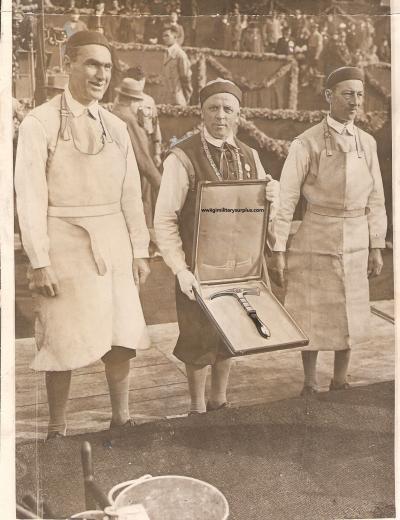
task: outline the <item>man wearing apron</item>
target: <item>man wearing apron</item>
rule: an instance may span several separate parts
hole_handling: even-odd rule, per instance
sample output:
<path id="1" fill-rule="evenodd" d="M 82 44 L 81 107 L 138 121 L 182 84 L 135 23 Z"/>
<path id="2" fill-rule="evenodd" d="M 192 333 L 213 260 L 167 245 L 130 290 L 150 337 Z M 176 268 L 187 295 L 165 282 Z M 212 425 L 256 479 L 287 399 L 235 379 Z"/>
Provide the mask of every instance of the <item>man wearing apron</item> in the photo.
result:
<path id="1" fill-rule="evenodd" d="M 142 206 L 139 173 L 125 123 L 98 105 L 110 82 L 112 64 L 109 44 L 103 34 L 81 30 L 67 41 L 65 62 L 70 75 L 68 86 L 64 92 L 30 112 L 20 127 L 15 179 L 18 212 L 23 244 L 30 261 L 29 277 L 35 305 L 35 335 L 38 352 L 32 366 L 34 370 L 45 371 L 50 416 L 48 439 L 66 434 L 66 410 L 72 370 L 103 360 L 110 393 L 112 412 L 111 428 L 131 425 L 128 402 L 130 358 L 135 357 L 135 349 L 148 348 L 149 341 L 136 285 L 144 282 L 149 272 L 147 257 L 149 238 Z"/>
<path id="2" fill-rule="evenodd" d="M 306 200 L 307 208 L 301 224 L 290 245 L 287 258 L 288 280 L 285 306 L 310 338 L 310 344 L 302 352 L 305 379 L 302 395 L 317 393 L 316 361 L 319 350 L 335 350 L 334 372 L 330 390 L 348 388 L 347 375 L 351 348 L 367 338 L 370 316 L 368 278 L 380 275 L 383 263 L 380 249 L 384 248 L 387 222 L 381 175 L 377 156 L 376 143 L 373 137 L 355 126 L 354 119 L 362 103 L 364 93 L 363 72 L 355 67 L 342 67 L 332 72 L 327 79 L 325 95 L 330 107 L 330 113 L 318 124 L 303 133 L 293 141 L 281 175 L 281 203 L 274 229 L 276 236 L 272 266 L 279 283 L 284 285 L 285 251 L 294 210 L 301 194 Z"/>
<path id="3" fill-rule="evenodd" d="M 193 288 L 199 288 L 194 274 L 190 271 L 195 225 L 196 191 L 198 181 L 222 181 L 226 180 L 269 179 L 266 189 L 266 197 L 276 209 L 279 198 L 279 183 L 266 174 L 256 151 L 240 141 L 235 136 L 239 118 L 242 93 L 236 85 L 226 80 L 218 79 L 208 83 L 200 92 L 203 126 L 201 131 L 177 143 L 164 162 L 164 170 L 157 202 L 154 221 L 157 243 L 166 263 L 177 277 L 176 290 L 176 305 L 180 334 L 173 354 L 185 363 L 191 400 L 190 413 L 203 413 L 207 410 L 215 410 L 227 406 L 226 393 L 231 362 L 222 341 L 195 299 Z M 211 376 L 211 394 L 207 405 L 205 401 L 205 389 L 208 365 L 212 365 Z"/>

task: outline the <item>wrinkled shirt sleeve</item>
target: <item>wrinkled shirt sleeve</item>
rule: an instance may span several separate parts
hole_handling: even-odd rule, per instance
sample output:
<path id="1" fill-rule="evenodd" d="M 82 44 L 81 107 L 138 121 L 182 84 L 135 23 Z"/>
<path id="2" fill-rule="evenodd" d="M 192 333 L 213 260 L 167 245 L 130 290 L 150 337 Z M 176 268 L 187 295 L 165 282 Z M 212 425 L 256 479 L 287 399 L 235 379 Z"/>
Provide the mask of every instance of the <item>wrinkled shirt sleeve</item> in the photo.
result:
<path id="1" fill-rule="evenodd" d="M 133 251 L 134 258 L 145 258 L 149 256 L 148 250 L 149 240 L 149 233 L 146 225 L 143 207 L 141 189 L 140 176 L 135 156 L 132 147 L 128 133 L 126 131 L 125 151 L 126 149 L 126 173 L 122 189 L 121 202 L 122 211 L 124 215 L 130 238 Z"/>
<path id="2" fill-rule="evenodd" d="M 155 209 L 154 226 L 156 235 L 157 243 L 165 262 L 175 274 L 187 268 L 178 225 L 178 217 L 186 199 L 189 187 L 189 183 L 186 170 L 182 163 L 174 154 L 170 154 L 164 162 L 164 169 L 162 177 L 161 185 Z"/>
<path id="3" fill-rule="evenodd" d="M 286 251 L 286 246 L 295 209 L 300 197 L 301 192 L 301 188 L 307 175 L 310 165 L 310 159 L 308 150 L 301 140 L 295 139 L 292 143 L 282 171 L 280 182 L 280 206 L 274 221 L 274 227 L 275 243 L 273 249 L 275 251 Z"/>
<path id="4" fill-rule="evenodd" d="M 48 190 L 46 176 L 46 167 L 48 156 L 48 142 L 45 130 L 40 121 L 33 116 L 28 115 L 20 125 L 15 168 L 15 183 L 17 210 L 23 246 L 33 269 L 50 266 L 49 247 L 49 241 L 47 229 Z"/>
<path id="5" fill-rule="evenodd" d="M 385 242 L 387 227 L 387 220 L 383 187 L 382 178 L 377 154 L 376 141 L 374 140 L 372 152 L 370 169 L 373 179 L 374 185 L 367 202 L 367 206 L 369 210 L 367 217 L 369 229 L 370 245 L 371 248 L 385 248 Z"/>

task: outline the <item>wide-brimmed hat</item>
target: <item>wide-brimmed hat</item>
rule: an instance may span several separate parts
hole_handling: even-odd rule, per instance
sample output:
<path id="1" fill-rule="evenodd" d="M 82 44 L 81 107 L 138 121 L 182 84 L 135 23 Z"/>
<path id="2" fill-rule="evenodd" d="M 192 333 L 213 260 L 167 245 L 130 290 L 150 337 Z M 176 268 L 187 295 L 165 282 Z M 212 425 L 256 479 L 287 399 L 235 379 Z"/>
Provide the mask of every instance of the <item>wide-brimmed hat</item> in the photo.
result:
<path id="1" fill-rule="evenodd" d="M 119 93 L 129 97 L 143 99 L 144 97 L 143 90 L 145 82 L 145 79 L 139 80 L 135 80 L 132 78 L 126 78 L 121 81 L 121 85 L 114 90 Z"/>

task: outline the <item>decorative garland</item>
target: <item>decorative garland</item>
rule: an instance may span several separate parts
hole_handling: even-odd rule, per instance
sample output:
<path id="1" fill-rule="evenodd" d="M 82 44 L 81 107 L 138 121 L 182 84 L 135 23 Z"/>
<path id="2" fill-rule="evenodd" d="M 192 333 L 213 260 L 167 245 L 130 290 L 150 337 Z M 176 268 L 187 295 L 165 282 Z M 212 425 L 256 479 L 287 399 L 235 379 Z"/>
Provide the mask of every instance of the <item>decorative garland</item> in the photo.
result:
<path id="1" fill-rule="evenodd" d="M 189 55 L 205 54 L 217 57 L 230 57 L 234 58 L 236 57 L 252 59 L 258 61 L 267 61 L 272 59 L 289 62 L 293 59 L 291 56 L 284 55 L 280 55 L 273 53 L 257 53 L 238 51 L 233 51 L 203 47 L 188 47 L 184 46 L 183 49 Z M 143 51 L 166 51 L 167 47 L 160 44 L 145 44 L 132 42 L 126 43 L 113 41 L 109 44 L 117 50 L 123 50 L 130 51 L 134 50 Z"/>
<path id="2" fill-rule="evenodd" d="M 297 60 L 293 59 L 292 65 L 290 70 L 289 93 L 289 99 L 288 101 L 289 109 L 293 110 L 297 110 L 298 102 L 298 98 L 299 76 L 299 68 Z"/>
<path id="3" fill-rule="evenodd" d="M 386 102 L 390 102 L 391 96 L 391 94 L 387 88 L 380 84 L 378 80 L 375 79 L 375 78 L 368 70 L 364 69 L 364 71 L 365 77 L 370 86 L 374 88 L 377 91 L 384 97 Z"/>
<path id="4" fill-rule="evenodd" d="M 250 122 L 254 119 L 258 118 L 272 121 L 283 120 L 309 124 L 316 124 L 322 120 L 326 115 L 327 111 L 320 110 L 314 111 L 297 111 L 286 109 L 279 109 L 275 110 L 264 108 L 249 108 L 243 107 L 241 110 L 241 116 Z M 361 113 L 357 116 L 356 123 L 363 129 L 369 133 L 374 133 L 383 127 L 388 119 L 388 112 L 384 111 L 373 111 L 375 112 Z M 183 107 L 183 106 L 161 104 L 157 106 L 158 113 L 168 117 L 201 117 L 201 108 L 197 105 Z"/>
<path id="5" fill-rule="evenodd" d="M 371 65 L 367 65 L 366 67 L 379 69 L 383 69 L 390 70 L 391 68 L 391 64 L 386 62 L 378 62 Z"/>
<path id="6" fill-rule="evenodd" d="M 198 58 L 197 71 L 198 89 L 199 91 L 206 85 L 207 81 L 207 64 L 206 57 L 204 53 L 201 53 Z"/>
<path id="7" fill-rule="evenodd" d="M 291 62 L 283 66 L 274 74 L 271 77 L 260 82 L 256 82 L 250 81 L 246 78 L 242 76 L 238 77 L 234 77 L 232 73 L 212 56 L 206 56 L 206 62 L 213 68 L 217 71 L 218 75 L 224 79 L 230 80 L 236 83 L 242 90 L 249 91 L 259 90 L 263 88 L 269 88 L 277 82 L 281 78 L 290 71 L 293 65 Z"/>
<path id="8" fill-rule="evenodd" d="M 271 53 L 258 54 L 233 51 L 228 51 L 203 48 L 195 48 L 189 47 L 184 49 L 189 53 L 192 64 L 197 63 L 197 72 L 198 88 L 200 89 L 207 83 L 207 64 L 217 72 L 218 76 L 236 83 L 243 91 L 254 91 L 271 87 L 278 81 L 290 72 L 289 97 L 288 104 L 290 109 L 294 110 L 297 108 L 298 88 L 298 78 L 299 70 L 296 60 L 290 56 L 281 56 Z M 258 82 L 251 81 L 243 76 L 234 76 L 231 71 L 218 61 L 214 56 L 233 57 L 245 57 L 258 58 L 262 61 L 274 59 L 287 62 L 270 77 Z M 144 51 L 148 50 L 159 51 L 165 51 L 166 47 L 162 45 L 155 45 L 135 43 L 125 43 L 113 42 L 112 44 L 116 50 L 137 50 Z M 163 80 L 162 75 L 152 74 L 145 81 L 151 85 L 161 85 Z M 122 69 L 128 68 L 128 65 L 119 59 Z"/>
<path id="9" fill-rule="evenodd" d="M 255 124 L 250 121 L 248 121 L 241 117 L 240 119 L 239 128 L 243 129 L 248 135 L 256 141 L 260 149 L 265 149 L 276 154 L 280 159 L 285 159 L 288 153 L 290 142 L 289 140 L 278 139 L 270 137 L 259 129 Z"/>

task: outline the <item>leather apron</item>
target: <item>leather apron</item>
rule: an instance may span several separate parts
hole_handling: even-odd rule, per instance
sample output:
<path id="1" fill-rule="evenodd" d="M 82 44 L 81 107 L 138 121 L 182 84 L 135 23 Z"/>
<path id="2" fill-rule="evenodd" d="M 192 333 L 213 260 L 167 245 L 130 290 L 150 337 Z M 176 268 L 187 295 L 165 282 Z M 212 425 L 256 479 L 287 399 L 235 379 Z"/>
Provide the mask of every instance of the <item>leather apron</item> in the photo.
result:
<path id="1" fill-rule="evenodd" d="M 97 152 L 89 154 L 78 149 L 71 124 L 71 117 L 63 94 L 61 98 L 60 128 L 56 147 L 47 164 L 48 204 L 47 224 L 50 247 L 50 262 L 59 282 L 60 292 L 57 297 L 45 297 L 35 294 L 35 332 L 38 351 L 32 366 L 35 370 L 57 371 L 74 369 L 85 366 L 98 360 L 114 346 L 136 349 L 148 348 L 149 340 L 140 302 L 132 271 L 132 248 L 124 216 L 121 210 L 121 199 L 126 169 L 126 161 L 124 152 L 105 127 L 99 110 L 100 121 L 103 127 L 103 145 Z"/>
<path id="2" fill-rule="evenodd" d="M 368 167 L 357 127 L 350 152 L 338 150 L 326 121 L 324 127 L 325 150 L 321 150 L 317 172 L 308 174 L 301 190 L 307 202 L 307 209 L 302 222 L 289 247 L 288 260 L 288 283 L 285 306 L 310 338 L 310 345 L 301 350 L 345 350 L 367 338 L 370 313 L 367 271 L 369 248 L 369 234 L 367 218 L 367 201 L 373 186 L 373 179 Z"/>

